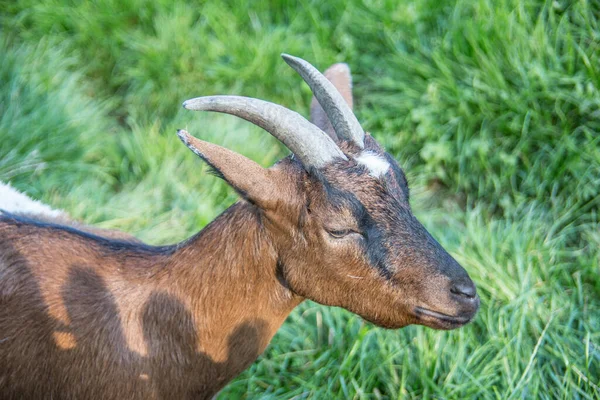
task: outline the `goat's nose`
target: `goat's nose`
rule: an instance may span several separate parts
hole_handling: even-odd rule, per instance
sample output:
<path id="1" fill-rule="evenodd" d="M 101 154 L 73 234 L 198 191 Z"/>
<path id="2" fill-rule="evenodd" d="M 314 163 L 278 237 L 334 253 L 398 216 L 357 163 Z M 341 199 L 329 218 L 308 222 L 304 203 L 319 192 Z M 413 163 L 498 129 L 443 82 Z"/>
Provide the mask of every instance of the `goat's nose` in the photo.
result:
<path id="1" fill-rule="evenodd" d="M 477 294 L 475 286 L 470 280 L 466 281 L 460 281 L 454 283 L 450 290 L 453 294 L 457 296 L 464 297 L 467 299 L 471 299 L 475 298 Z"/>

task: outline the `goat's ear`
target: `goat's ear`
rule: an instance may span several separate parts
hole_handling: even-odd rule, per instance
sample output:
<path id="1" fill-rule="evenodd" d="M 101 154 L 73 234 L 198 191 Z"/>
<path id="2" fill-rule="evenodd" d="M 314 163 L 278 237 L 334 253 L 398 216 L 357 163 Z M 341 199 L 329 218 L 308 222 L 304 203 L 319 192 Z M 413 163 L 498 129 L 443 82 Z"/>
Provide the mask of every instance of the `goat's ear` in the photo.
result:
<path id="1" fill-rule="evenodd" d="M 351 109 L 353 108 L 352 79 L 350 69 L 348 65 L 344 63 L 337 63 L 328 68 L 325 72 L 324 75 L 336 88 L 341 94 Z M 311 115 L 311 122 L 329 135 L 334 141 L 339 142 L 339 141 L 331 123 L 323 109 L 315 97 L 312 97 L 310 113 Z"/>
<path id="2" fill-rule="evenodd" d="M 192 136 L 185 130 L 179 130 L 178 135 L 185 145 L 206 162 L 213 170 L 215 174 L 223 179 L 239 193 L 244 198 L 262 208 L 268 208 L 276 201 L 278 192 L 278 186 L 274 171 L 265 168 L 253 161 L 237 153 L 223 147 L 204 141 L 198 139 Z"/>

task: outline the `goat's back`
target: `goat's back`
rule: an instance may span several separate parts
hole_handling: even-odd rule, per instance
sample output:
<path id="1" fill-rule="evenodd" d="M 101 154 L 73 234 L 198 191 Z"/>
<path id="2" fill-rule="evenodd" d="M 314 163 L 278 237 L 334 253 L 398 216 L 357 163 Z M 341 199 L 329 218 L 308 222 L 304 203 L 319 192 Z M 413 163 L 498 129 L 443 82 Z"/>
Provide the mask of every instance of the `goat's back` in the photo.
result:
<path id="1" fill-rule="evenodd" d="M 0 215 L 0 391 L 2 398 L 14 399 L 63 398 L 143 399 L 154 398 L 204 398 L 203 393 L 212 393 L 219 380 L 219 368 L 207 357 L 196 351 L 197 336 L 190 311 L 177 297 L 148 285 L 149 265 L 160 263 L 171 249 L 105 239 L 66 227 L 27 220 L 16 216 Z"/>

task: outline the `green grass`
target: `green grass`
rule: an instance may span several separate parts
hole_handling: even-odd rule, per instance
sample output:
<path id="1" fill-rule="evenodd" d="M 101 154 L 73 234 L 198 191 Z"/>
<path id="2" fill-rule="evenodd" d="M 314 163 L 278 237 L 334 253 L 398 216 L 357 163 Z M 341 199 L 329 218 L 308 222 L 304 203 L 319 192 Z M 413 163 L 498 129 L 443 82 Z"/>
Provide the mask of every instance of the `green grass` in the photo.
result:
<path id="1" fill-rule="evenodd" d="M 310 90 L 278 56 L 283 51 L 304 57 L 322 69 L 336 61 L 347 61 L 354 71 L 358 118 L 403 164 L 413 188 L 412 206 L 429 230 L 463 264 L 477 284 L 483 305 L 474 323 L 457 331 L 439 332 L 416 326 L 393 332 L 376 328 L 348 312 L 306 302 L 293 312 L 262 357 L 222 392 L 220 398 L 486 398 L 600 399 L 600 125 L 600 4 L 595 1 L 474 0 L 410 0 L 263 2 L 236 0 L 224 2 L 144 1 L 0 0 L 0 179 L 87 222 L 130 232 L 153 244 L 181 240 L 200 229 L 236 199 L 235 193 L 215 177 L 176 139 L 175 128 L 186 127 L 194 134 L 242 153 L 267 166 L 287 152 L 262 130 L 228 116 L 185 112 L 179 105 L 187 98 L 207 94 L 240 94 L 268 99 L 307 114 Z"/>

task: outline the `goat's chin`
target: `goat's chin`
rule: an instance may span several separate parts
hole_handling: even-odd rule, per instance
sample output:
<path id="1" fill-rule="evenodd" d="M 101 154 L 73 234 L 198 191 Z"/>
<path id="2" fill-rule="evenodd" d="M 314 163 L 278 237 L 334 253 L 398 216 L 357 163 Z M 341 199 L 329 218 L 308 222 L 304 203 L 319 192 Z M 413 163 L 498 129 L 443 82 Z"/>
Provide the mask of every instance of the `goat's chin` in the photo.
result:
<path id="1" fill-rule="evenodd" d="M 410 315 L 396 319 L 386 319 L 379 317 L 375 317 L 360 315 L 363 319 L 379 327 L 387 329 L 400 329 L 410 325 L 420 325 L 439 330 L 451 330 L 459 328 L 469 323 L 473 320 L 475 313 L 461 316 L 453 316 L 427 309 L 416 307 Z"/>
<path id="2" fill-rule="evenodd" d="M 477 312 L 467 313 L 463 315 L 449 315 L 429 309 L 420 307 L 415 307 L 414 312 L 417 321 L 414 323 L 439 330 L 451 330 L 459 328 L 471 322 Z"/>

